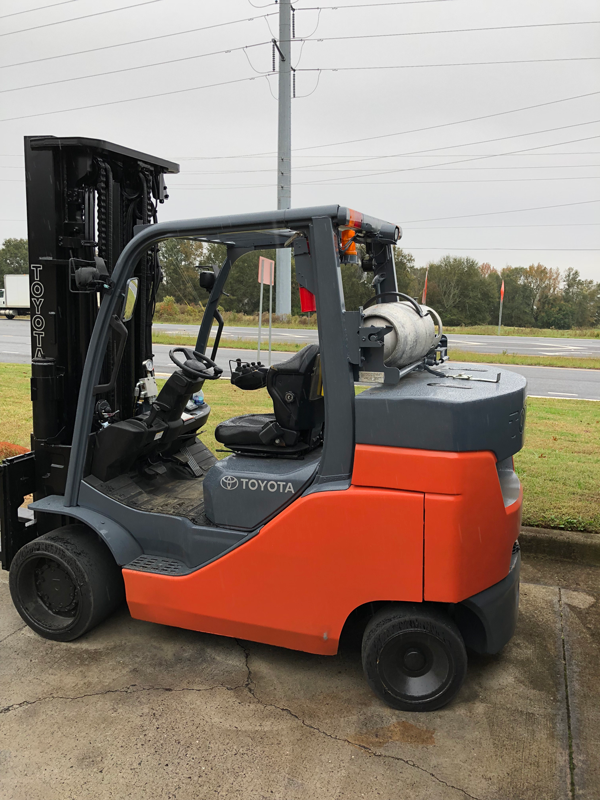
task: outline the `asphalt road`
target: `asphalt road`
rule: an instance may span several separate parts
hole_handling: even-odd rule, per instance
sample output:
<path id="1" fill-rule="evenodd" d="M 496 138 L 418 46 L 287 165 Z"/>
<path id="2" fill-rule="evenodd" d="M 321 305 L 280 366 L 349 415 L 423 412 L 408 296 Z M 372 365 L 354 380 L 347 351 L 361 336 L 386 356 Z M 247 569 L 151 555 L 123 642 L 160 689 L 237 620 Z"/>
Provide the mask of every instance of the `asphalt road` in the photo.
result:
<path id="1" fill-rule="evenodd" d="M 528 393 L 532 396 L 594 400 L 600 400 L 600 370 L 571 369 L 542 367 L 511 366 L 508 368 L 523 375 L 528 379 Z M 30 363 L 29 325 L 28 321 L 12 320 L 14 321 L 0 320 L 0 362 Z M 243 360 L 256 360 L 255 351 L 226 348 L 220 348 L 218 362 L 224 369 L 224 375 L 229 376 L 229 361 L 239 357 Z M 157 373 L 163 375 L 170 374 L 175 368 L 168 356 L 171 345 L 155 345 L 155 365 Z M 600 342 L 581 340 L 560 340 L 579 343 L 582 347 L 596 347 L 595 353 L 600 354 Z M 161 326 L 171 331 L 180 330 L 186 333 L 198 330 L 193 326 Z M 286 353 L 273 351 L 272 356 L 273 363 L 284 361 L 290 356 Z M 289 334 L 316 335 L 316 331 L 284 332 Z M 263 351 L 261 358 L 266 364 L 267 354 Z M 478 337 L 482 339 L 494 339 L 494 337 Z M 236 328 L 232 330 L 254 330 Z M 481 351 L 489 352 L 487 347 Z M 531 342 L 535 340 L 528 339 L 524 341 Z M 542 340 L 554 342 L 558 340 Z"/>
<path id="2" fill-rule="evenodd" d="M 600 339 L 586 339 L 538 337 L 465 335 L 452 333 L 448 335 L 449 343 L 463 350 L 476 352 L 499 353 L 506 351 L 521 355 L 546 355 L 580 357 L 600 357 Z M 271 341 L 283 343 L 318 343 L 317 330 L 287 329 L 273 328 Z M 238 339 L 256 340 L 258 329 L 253 327 L 243 327 L 225 326 L 222 337 Z M 174 332 L 187 335 L 197 335 L 198 325 L 176 325 L 159 323 L 153 326 L 157 332 Z M 263 328 L 262 335 L 263 343 L 267 339 L 268 331 Z"/>

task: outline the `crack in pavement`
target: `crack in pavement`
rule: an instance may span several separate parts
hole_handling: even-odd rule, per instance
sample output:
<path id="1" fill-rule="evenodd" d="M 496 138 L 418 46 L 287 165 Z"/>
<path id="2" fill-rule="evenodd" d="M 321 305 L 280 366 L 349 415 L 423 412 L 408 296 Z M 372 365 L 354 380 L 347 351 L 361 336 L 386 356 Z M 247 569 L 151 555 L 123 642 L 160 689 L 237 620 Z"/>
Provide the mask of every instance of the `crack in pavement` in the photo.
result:
<path id="1" fill-rule="evenodd" d="M 570 792 L 572 800 L 574 800 L 576 792 L 575 773 L 574 747 L 569 686 L 568 665 L 566 649 L 565 634 L 564 609 L 563 602 L 562 590 L 559 586 L 558 591 L 558 601 L 560 617 L 560 625 L 562 656 L 565 699 L 565 704 L 567 720 L 568 750 L 568 755 L 570 786 Z"/>
<path id="2" fill-rule="evenodd" d="M 235 641 L 244 653 L 247 676 L 243 686 L 254 699 L 263 707 L 276 709 L 288 715 L 299 722 L 305 727 L 332 740 L 350 745 L 374 757 L 396 761 L 422 772 L 437 782 L 464 795 L 472 800 L 479 800 L 475 796 L 460 787 L 450 784 L 425 768 L 410 760 L 396 756 L 379 752 L 363 744 L 358 743 L 344 737 L 334 735 L 308 722 L 287 707 L 263 701 L 257 694 L 250 665 L 250 652 L 237 638 Z"/>
<path id="3" fill-rule="evenodd" d="M 26 623 L 11 633 L 0 639 L 0 644 L 7 640 L 7 639 L 11 637 L 22 630 L 27 627 Z"/>
<path id="4" fill-rule="evenodd" d="M 41 703 L 61 700 L 72 701 L 114 694 L 132 694 L 144 692 L 184 692 L 203 693 L 223 689 L 230 692 L 239 689 L 245 689 L 255 701 L 264 708 L 272 708 L 288 715 L 308 729 L 334 741 L 346 744 L 356 748 L 373 757 L 399 762 L 423 773 L 437 782 L 464 795 L 472 800 L 479 799 L 460 787 L 451 784 L 436 775 L 413 761 L 389 754 L 379 752 L 365 745 L 328 732 L 308 722 L 287 707 L 263 701 L 257 694 L 250 665 L 250 651 L 236 638 L 236 642 L 244 654 L 246 674 L 245 680 L 241 683 L 231 686 L 220 684 L 202 688 L 184 687 L 180 688 L 162 687 L 145 687 L 135 684 L 119 689 L 110 689 L 78 695 L 51 695 L 33 700 L 27 700 L 0 708 L 0 715 L 8 713 Z M 14 635 L 15 631 L 6 637 Z"/>
<path id="5" fill-rule="evenodd" d="M 233 691 L 237 689 L 245 688 L 245 682 L 233 686 L 229 686 L 221 684 L 202 688 L 197 688 L 185 687 L 181 688 L 161 687 L 138 687 L 136 683 L 120 689 L 109 689 L 101 691 L 72 696 L 51 695 L 33 700 L 27 700 L 0 708 L 0 714 L 4 714 L 40 703 L 60 700 L 71 701 L 100 696 L 114 694 L 132 694 L 144 692 L 162 692 L 171 693 L 184 692 L 203 693 L 223 689 L 227 691 Z"/>

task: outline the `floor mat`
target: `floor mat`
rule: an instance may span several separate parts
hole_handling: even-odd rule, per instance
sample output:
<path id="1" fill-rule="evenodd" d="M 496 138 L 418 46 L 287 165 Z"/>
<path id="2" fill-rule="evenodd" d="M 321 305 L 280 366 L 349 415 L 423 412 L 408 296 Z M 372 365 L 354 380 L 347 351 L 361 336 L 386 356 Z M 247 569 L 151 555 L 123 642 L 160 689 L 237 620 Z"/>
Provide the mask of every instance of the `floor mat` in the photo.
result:
<path id="1" fill-rule="evenodd" d="M 88 484 L 104 494 L 132 508 L 148 512 L 168 514 L 187 517 L 196 525 L 211 525 L 204 513 L 203 481 L 209 469 L 218 460 L 202 442 L 198 441 L 187 448 L 199 468 L 200 475 L 193 477 L 185 466 L 174 461 L 160 462 L 160 468 L 165 470 L 150 478 L 136 471 L 114 478 L 107 482 L 101 481 L 93 476 L 89 476 L 85 479 Z"/>

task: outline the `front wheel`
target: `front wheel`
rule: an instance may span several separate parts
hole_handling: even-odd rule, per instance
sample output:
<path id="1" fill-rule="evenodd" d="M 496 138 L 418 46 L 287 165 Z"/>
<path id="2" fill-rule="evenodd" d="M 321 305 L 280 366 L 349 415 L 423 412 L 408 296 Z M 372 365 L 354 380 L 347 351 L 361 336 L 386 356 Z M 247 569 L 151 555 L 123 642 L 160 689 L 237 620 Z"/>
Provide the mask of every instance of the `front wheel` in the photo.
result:
<path id="1" fill-rule="evenodd" d="M 363 636 L 362 655 L 363 668 L 368 682 L 372 689 L 385 703 L 394 708 L 406 711 L 429 711 L 439 709 L 451 701 L 457 694 L 465 678 L 467 666 L 467 657 L 464 642 L 458 629 L 451 619 L 439 611 L 417 605 L 398 605 L 384 606 L 368 623 Z"/>
<path id="2" fill-rule="evenodd" d="M 29 627 L 45 638 L 57 641 L 71 641 L 78 638 L 101 622 L 124 601 L 124 585 L 121 571 L 107 547 L 94 533 L 83 525 L 73 524 L 52 531 L 23 546 L 17 553 L 11 564 L 9 582 L 12 599 L 17 610 Z"/>

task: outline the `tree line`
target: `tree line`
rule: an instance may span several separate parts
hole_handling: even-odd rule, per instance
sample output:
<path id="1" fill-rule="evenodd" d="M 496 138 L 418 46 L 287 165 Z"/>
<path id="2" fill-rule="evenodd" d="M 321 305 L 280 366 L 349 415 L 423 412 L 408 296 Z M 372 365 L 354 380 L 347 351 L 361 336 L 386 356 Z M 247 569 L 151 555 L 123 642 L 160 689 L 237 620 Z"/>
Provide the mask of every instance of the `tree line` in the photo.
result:
<path id="1" fill-rule="evenodd" d="M 395 248 L 395 262 L 399 290 L 420 300 L 428 271 L 427 304 L 436 309 L 446 325 L 481 325 L 497 323 L 502 280 L 505 285 L 503 324 L 508 326 L 568 329 L 574 327 L 600 327 L 600 283 L 582 279 L 577 269 L 569 268 L 565 272 L 539 264 L 497 269 L 487 263 L 479 263 L 473 258 L 447 255 L 425 267 L 415 267 L 414 256 L 400 248 Z M 196 309 L 206 301 L 207 293 L 199 287 L 198 268 L 222 264 L 225 256 L 225 246 L 188 240 L 169 239 L 160 245 L 160 258 L 164 276 L 158 297 L 159 302 L 169 298 L 177 305 Z M 275 259 L 275 251 L 250 252 L 237 261 L 232 269 L 221 305 L 223 310 L 251 315 L 259 311 L 258 255 Z M 357 265 L 348 264 L 341 267 L 346 309 L 355 310 L 373 296 L 372 277 Z M 0 286 L 6 273 L 24 273 L 28 272 L 27 239 L 6 239 L 0 249 Z M 298 286 L 292 269 L 292 315 L 300 314 Z"/>
<path id="2" fill-rule="evenodd" d="M 583 279 L 577 269 L 569 268 L 562 274 L 558 268 L 550 268 L 538 263 L 523 267 L 508 267 L 498 270 L 487 263 L 480 264 L 473 258 L 447 255 L 425 267 L 415 267 L 414 256 L 400 248 L 395 248 L 395 264 L 399 291 L 421 300 L 427 271 L 427 304 L 435 308 L 447 325 L 484 325 L 497 323 L 502 280 L 505 284 L 503 323 L 508 326 L 568 329 L 574 327 L 600 327 L 600 283 Z M 226 250 L 223 246 L 171 240 L 161 245 L 161 261 L 165 277 L 158 299 L 170 296 L 179 304 L 193 304 L 205 301 L 207 295 L 198 287 L 198 265 L 222 264 Z M 249 253 L 238 260 L 232 269 L 226 289 L 228 293 L 221 301 L 223 310 L 252 315 L 259 311 L 258 253 Z M 371 286 L 372 275 L 363 272 L 359 265 L 341 265 L 345 303 L 347 310 L 356 310 L 375 294 Z M 300 314 L 298 286 L 292 269 L 292 314 Z M 260 253 L 275 260 L 275 250 Z"/>

